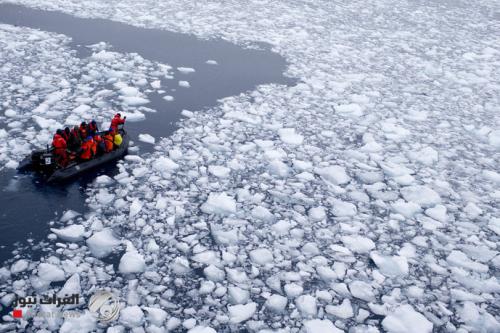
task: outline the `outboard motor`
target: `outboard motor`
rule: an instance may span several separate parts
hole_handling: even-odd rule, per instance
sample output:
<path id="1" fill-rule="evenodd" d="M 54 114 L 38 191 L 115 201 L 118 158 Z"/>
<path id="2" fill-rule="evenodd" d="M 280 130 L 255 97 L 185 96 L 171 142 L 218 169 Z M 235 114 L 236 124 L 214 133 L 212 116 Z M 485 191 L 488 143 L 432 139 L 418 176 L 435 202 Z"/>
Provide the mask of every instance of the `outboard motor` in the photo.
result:
<path id="1" fill-rule="evenodd" d="M 40 170 L 44 173 L 52 173 L 56 167 L 56 160 L 54 154 L 50 152 L 44 152 L 39 158 L 39 164 Z"/>

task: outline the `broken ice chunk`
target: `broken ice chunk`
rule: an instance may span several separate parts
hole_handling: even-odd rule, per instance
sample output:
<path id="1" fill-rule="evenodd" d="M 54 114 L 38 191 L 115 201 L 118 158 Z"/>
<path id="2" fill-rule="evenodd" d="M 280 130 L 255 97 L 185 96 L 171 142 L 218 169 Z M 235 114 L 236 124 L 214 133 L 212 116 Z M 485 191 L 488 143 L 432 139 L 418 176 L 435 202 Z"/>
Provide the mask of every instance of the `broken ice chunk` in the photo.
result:
<path id="1" fill-rule="evenodd" d="M 70 225 L 70 226 L 60 229 L 51 228 L 50 230 L 54 233 L 61 239 L 65 241 L 72 242 L 77 242 L 82 240 L 85 232 L 85 228 L 81 225 Z"/>
<path id="2" fill-rule="evenodd" d="M 315 319 L 311 320 L 305 321 L 304 325 L 305 333 L 342 333 L 345 332 L 341 330 L 334 326 L 334 325 L 330 320 L 326 319 L 322 320 L 318 319 Z"/>
<path id="3" fill-rule="evenodd" d="M 249 319 L 253 316 L 256 311 L 257 307 L 257 304 L 253 302 L 244 305 L 240 304 L 232 306 L 228 306 L 228 309 L 231 323 L 235 324 L 243 322 Z"/>
<path id="4" fill-rule="evenodd" d="M 236 203 L 234 199 L 230 197 L 224 192 L 220 193 L 211 192 L 207 200 L 201 207 L 201 211 L 205 213 L 210 214 L 229 215 L 236 212 Z"/>
<path id="5" fill-rule="evenodd" d="M 148 134 L 139 134 L 138 139 L 139 137 L 139 141 L 147 143 L 154 144 L 155 142 L 155 138 L 152 136 Z"/>
<path id="6" fill-rule="evenodd" d="M 384 256 L 375 251 L 370 253 L 370 256 L 377 266 L 382 274 L 391 277 L 407 275 L 409 270 L 408 263 L 406 257 L 400 256 Z"/>
<path id="7" fill-rule="evenodd" d="M 386 316 L 382 322 L 382 326 L 390 333 L 428 333 L 432 332 L 433 324 L 424 316 L 420 313 L 414 310 L 413 306 L 406 304 L 398 307 L 387 316 Z"/>

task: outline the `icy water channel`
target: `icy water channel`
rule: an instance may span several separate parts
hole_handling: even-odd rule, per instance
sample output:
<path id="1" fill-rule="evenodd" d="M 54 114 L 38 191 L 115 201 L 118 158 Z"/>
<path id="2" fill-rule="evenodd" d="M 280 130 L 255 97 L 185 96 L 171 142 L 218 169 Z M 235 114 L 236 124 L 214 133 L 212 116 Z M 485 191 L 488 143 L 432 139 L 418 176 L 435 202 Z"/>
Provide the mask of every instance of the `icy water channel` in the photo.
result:
<path id="1" fill-rule="evenodd" d="M 283 75 L 287 65 L 284 59 L 275 53 L 271 52 L 268 45 L 257 45 L 259 49 L 246 49 L 222 40 L 202 40 L 190 35 L 152 29 L 140 28 L 108 20 L 79 18 L 58 12 L 37 10 L 11 4 L 0 4 L 0 23 L 26 27 L 64 34 L 72 38 L 70 45 L 76 52 L 77 57 L 84 58 L 90 56 L 92 51 L 86 46 L 102 42 L 112 45 L 111 51 L 123 53 L 136 53 L 151 61 L 168 64 L 174 68 L 181 67 L 195 68 L 196 72 L 191 74 L 189 81 L 192 86 L 188 89 L 170 89 L 167 93 L 175 98 L 172 102 L 166 102 L 158 93 L 152 93 L 147 96 L 151 103 L 146 106 L 158 112 L 148 113 L 145 120 L 128 124 L 127 129 L 136 143 L 138 133 L 148 133 L 156 138 L 169 136 L 176 128 L 175 123 L 180 119 L 182 109 L 195 111 L 206 109 L 216 104 L 218 99 L 253 89 L 256 85 L 268 83 L 293 84 L 293 80 Z M 46 237 L 49 231 L 49 222 L 60 217 L 64 211 L 70 209 L 85 214 L 85 188 L 99 174 L 113 175 L 116 170 L 116 166 L 110 165 L 64 185 L 48 186 L 31 175 L 19 175 L 12 171 L 0 171 L 0 263 L 12 257 L 12 251 L 19 252 L 27 251 L 36 257 L 38 250 L 29 244 L 37 244 Z M 139 144 L 139 155 L 151 151 L 152 146 L 147 144 Z M 216 59 L 217 66 L 206 64 L 208 59 Z"/>

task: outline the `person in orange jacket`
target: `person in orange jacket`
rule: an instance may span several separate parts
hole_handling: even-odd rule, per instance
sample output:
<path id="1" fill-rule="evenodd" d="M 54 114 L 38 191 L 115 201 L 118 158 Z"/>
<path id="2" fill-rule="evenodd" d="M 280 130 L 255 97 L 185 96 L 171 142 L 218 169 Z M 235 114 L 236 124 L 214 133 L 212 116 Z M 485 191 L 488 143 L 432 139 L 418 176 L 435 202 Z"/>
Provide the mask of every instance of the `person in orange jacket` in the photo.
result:
<path id="1" fill-rule="evenodd" d="M 68 162 L 68 158 L 66 150 L 67 149 L 67 145 L 66 141 L 63 137 L 63 131 L 59 129 L 56 133 L 53 138 L 52 145 L 54 149 L 54 153 L 56 156 L 56 160 L 59 165 L 63 167 L 65 167 L 66 166 Z"/>
<path id="2" fill-rule="evenodd" d="M 103 137 L 104 146 L 104 150 L 106 153 L 112 151 L 114 147 L 114 137 L 113 132 L 110 128 L 110 130 L 106 131 Z"/>
<path id="3" fill-rule="evenodd" d="M 118 126 L 124 124 L 126 119 L 126 115 L 124 118 L 121 118 L 121 114 L 119 113 L 117 113 L 113 118 L 111 122 L 110 128 L 112 129 L 114 133 L 117 133 L 118 131 Z"/>
<path id="4" fill-rule="evenodd" d="M 94 155 L 94 151 L 93 146 L 94 148 L 94 142 L 92 137 L 88 136 L 84 141 L 80 148 L 79 153 L 80 159 L 84 160 L 85 161 L 92 159 Z"/>

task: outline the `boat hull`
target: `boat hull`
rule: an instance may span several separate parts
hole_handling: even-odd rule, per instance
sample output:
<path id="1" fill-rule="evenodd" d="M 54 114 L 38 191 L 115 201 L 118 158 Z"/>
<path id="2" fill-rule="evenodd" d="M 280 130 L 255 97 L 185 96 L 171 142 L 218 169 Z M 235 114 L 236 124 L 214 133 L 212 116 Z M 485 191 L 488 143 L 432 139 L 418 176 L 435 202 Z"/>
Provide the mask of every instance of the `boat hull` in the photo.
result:
<path id="1" fill-rule="evenodd" d="M 122 143 L 119 147 L 112 151 L 85 162 L 73 163 L 64 168 L 47 169 L 39 163 L 40 156 L 47 151 L 37 151 L 32 154 L 21 161 L 17 169 L 22 172 L 27 171 L 36 171 L 44 175 L 48 183 L 64 182 L 86 172 L 99 167 L 105 164 L 119 159 L 126 155 L 129 144 L 129 139 L 128 135 L 123 135 L 123 139 Z"/>

